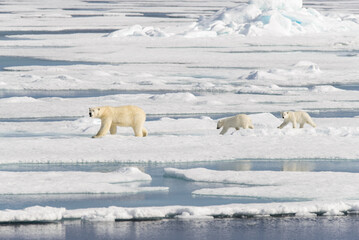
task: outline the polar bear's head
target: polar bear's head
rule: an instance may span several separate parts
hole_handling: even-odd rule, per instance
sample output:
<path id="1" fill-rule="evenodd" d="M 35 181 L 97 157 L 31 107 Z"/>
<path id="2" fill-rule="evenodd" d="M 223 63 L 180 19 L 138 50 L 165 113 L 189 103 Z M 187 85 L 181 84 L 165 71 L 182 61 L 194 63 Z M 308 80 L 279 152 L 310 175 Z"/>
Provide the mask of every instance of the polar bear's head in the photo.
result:
<path id="1" fill-rule="evenodd" d="M 101 116 L 101 107 L 92 107 L 94 108 L 89 108 L 89 116 L 93 118 L 97 118 Z"/>
<path id="2" fill-rule="evenodd" d="M 281 112 L 281 115 L 283 119 L 284 119 L 288 118 L 289 114 L 289 112 Z"/>
<path id="3" fill-rule="evenodd" d="M 223 120 L 219 120 L 217 123 L 217 129 L 219 129 L 223 126 L 224 122 Z"/>

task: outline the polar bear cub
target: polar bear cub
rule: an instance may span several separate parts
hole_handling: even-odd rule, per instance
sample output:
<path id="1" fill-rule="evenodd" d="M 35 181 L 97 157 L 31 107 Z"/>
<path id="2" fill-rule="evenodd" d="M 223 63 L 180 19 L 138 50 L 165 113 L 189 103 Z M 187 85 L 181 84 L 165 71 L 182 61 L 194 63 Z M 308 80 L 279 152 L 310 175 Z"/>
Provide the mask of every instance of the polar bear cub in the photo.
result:
<path id="1" fill-rule="evenodd" d="M 101 119 L 101 126 L 97 134 L 91 138 L 99 138 L 105 136 L 109 130 L 111 134 L 116 134 L 117 130 L 117 126 L 126 127 L 132 127 L 136 137 L 144 137 L 148 135 L 147 130 L 143 126 L 146 119 L 146 115 L 144 111 L 140 107 L 129 105 L 125 106 L 116 107 L 106 106 L 89 108 L 89 116 L 93 118 L 97 118 Z"/>
<path id="2" fill-rule="evenodd" d="M 296 128 L 296 124 L 298 123 L 300 124 L 300 128 L 303 128 L 305 123 L 306 123 L 312 126 L 312 127 L 316 127 L 316 125 L 311 118 L 307 112 L 301 111 L 291 112 L 293 111 L 289 111 L 285 112 L 281 112 L 281 115 L 284 120 L 283 122 L 278 128 L 282 129 L 284 127 L 290 122 L 292 123 L 293 128 Z"/>
<path id="3" fill-rule="evenodd" d="M 217 129 L 223 128 L 220 134 L 224 135 L 228 130 L 230 128 L 234 128 L 237 130 L 241 129 L 239 128 L 243 128 L 245 129 L 249 128 L 253 129 L 254 128 L 251 120 L 250 117 L 245 114 L 238 114 L 238 115 L 231 117 L 219 120 L 217 123 Z"/>

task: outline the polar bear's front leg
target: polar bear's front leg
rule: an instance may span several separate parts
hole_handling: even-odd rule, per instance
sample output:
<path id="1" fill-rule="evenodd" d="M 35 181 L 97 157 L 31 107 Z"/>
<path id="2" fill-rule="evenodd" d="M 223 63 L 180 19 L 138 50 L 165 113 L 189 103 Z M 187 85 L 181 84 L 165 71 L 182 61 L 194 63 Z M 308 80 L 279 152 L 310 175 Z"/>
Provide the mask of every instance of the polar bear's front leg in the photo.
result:
<path id="1" fill-rule="evenodd" d="M 220 134 L 223 135 L 228 131 L 228 127 L 223 127 L 222 132 L 221 130 Z"/>
<path id="2" fill-rule="evenodd" d="M 292 123 L 293 128 L 296 128 L 296 121 L 295 119 Z"/>
<path id="3" fill-rule="evenodd" d="M 91 138 L 99 138 L 105 136 L 110 129 L 112 121 L 111 119 L 106 119 L 108 120 L 101 120 L 101 127 L 97 134 Z"/>
<path id="4" fill-rule="evenodd" d="M 285 120 L 284 121 L 278 128 L 281 129 L 286 126 L 289 122 Z"/>

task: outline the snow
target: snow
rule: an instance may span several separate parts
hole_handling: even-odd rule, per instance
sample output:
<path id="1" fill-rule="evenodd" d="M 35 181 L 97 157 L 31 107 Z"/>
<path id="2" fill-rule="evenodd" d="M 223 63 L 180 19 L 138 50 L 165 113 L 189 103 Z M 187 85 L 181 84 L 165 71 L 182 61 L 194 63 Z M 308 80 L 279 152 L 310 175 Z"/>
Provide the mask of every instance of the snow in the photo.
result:
<path id="1" fill-rule="evenodd" d="M 35 99 L 31 97 L 12 97 L 10 98 L 6 98 L 0 99 L 0 102 L 4 104 L 11 103 L 33 103 L 41 101 L 42 100 Z"/>
<path id="2" fill-rule="evenodd" d="M 0 181 L 7 184 L 0 185 L 0 194 L 75 194 L 132 194 L 140 192 L 155 191 L 165 191 L 169 189 L 162 187 L 140 187 L 142 181 L 151 181 L 151 177 L 149 175 L 142 172 L 137 168 L 131 167 L 126 168 L 121 168 L 116 171 L 107 173 L 93 172 L 74 172 L 70 171 L 62 172 L 10 172 L 0 171 Z"/>
<path id="3" fill-rule="evenodd" d="M 313 202 L 280 203 L 258 204 L 233 204 L 213 206 L 198 207 L 192 206 L 174 206 L 152 207 L 125 208 L 112 206 L 107 208 L 93 208 L 69 210 L 68 209 L 36 206 L 19 210 L 0 210 L 0 222 L 30 222 L 53 221 L 81 219 L 85 221 L 98 221 L 135 220 L 158 219 L 172 218 L 175 217 L 181 219 L 209 219 L 215 217 L 238 217 L 242 216 L 257 217 L 261 217 L 294 215 L 300 217 L 312 217 L 317 215 L 334 216 L 341 216 L 345 214 L 351 213 L 355 214 L 359 209 L 358 202 L 349 201 L 331 202 L 314 201 Z"/>
<path id="4" fill-rule="evenodd" d="M 342 91 L 342 90 L 329 85 L 324 85 L 322 86 L 316 86 L 310 89 L 314 93 L 320 93 L 337 92 Z"/>

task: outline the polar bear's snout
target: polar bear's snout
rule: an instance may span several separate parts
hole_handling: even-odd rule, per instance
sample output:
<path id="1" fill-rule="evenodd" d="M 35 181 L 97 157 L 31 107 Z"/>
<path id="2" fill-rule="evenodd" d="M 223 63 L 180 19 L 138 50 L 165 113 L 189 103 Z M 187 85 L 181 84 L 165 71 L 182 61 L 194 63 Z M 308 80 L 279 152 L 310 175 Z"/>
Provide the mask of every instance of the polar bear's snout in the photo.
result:
<path id="1" fill-rule="evenodd" d="M 221 120 L 220 119 L 217 123 L 217 129 L 220 129 L 223 125 L 223 121 Z"/>
<path id="2" fill-rule="evenodd" d="M 93 118 L 96 117 L 96 110 L 93 108 L 89 108 L 89 116 Z"/>

